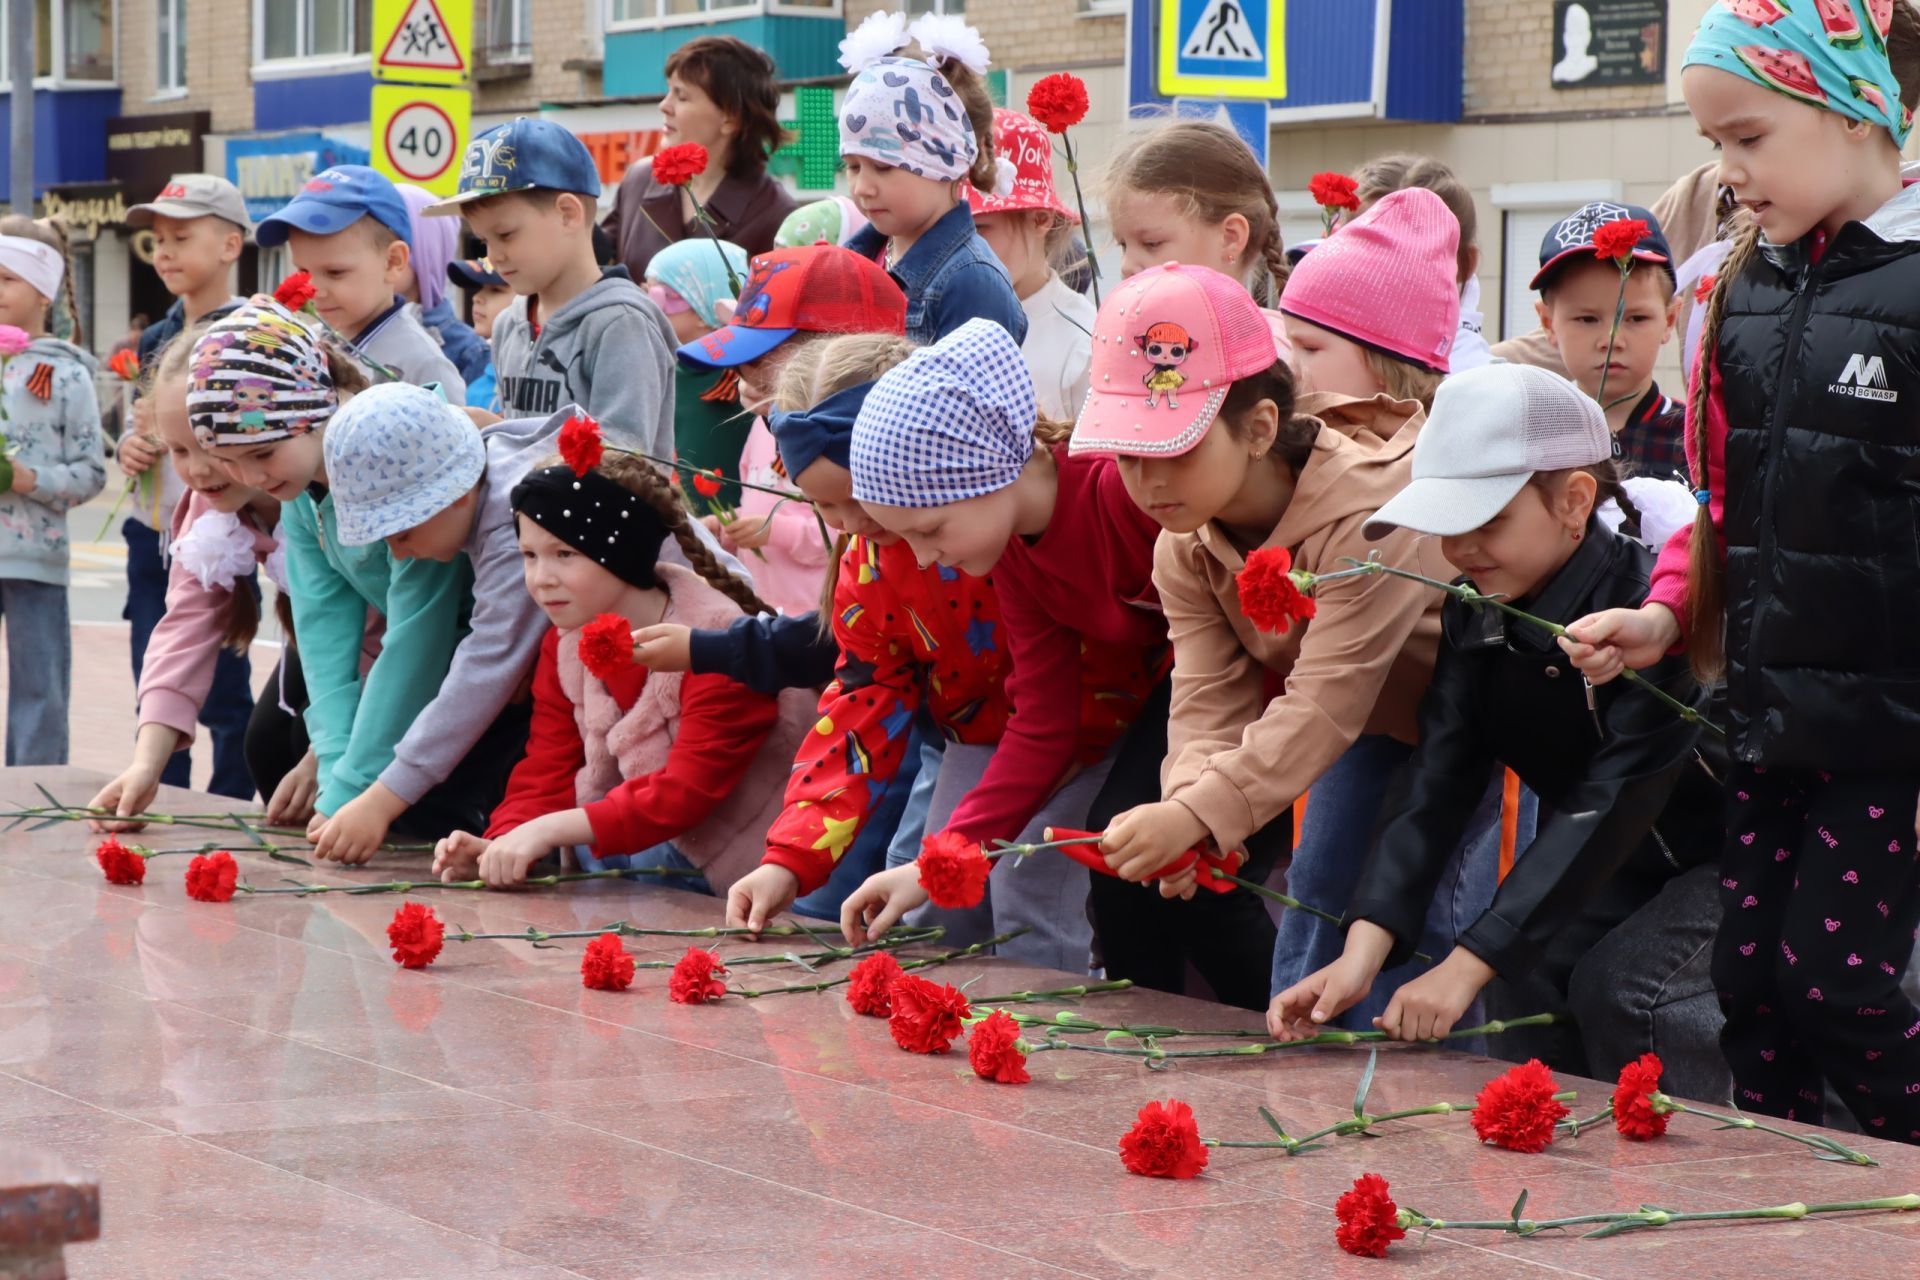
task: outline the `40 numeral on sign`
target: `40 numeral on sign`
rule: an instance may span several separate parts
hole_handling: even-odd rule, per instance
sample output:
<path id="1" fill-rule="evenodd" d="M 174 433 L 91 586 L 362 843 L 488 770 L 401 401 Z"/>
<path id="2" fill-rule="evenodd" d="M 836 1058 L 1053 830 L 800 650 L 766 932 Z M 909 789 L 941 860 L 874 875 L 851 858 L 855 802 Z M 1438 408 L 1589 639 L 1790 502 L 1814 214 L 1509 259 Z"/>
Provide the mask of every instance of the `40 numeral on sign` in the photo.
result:
<path id="1" fill-rule="evenodd" d="M 398 182 L 412 183 L 437 194 L 452 195 L 457 188 L 459 161 L 470 131 L 471 96 L 465 89 L 435 89 L 377 83 L 373 91 L 373 129 L 376 167 Z"/>

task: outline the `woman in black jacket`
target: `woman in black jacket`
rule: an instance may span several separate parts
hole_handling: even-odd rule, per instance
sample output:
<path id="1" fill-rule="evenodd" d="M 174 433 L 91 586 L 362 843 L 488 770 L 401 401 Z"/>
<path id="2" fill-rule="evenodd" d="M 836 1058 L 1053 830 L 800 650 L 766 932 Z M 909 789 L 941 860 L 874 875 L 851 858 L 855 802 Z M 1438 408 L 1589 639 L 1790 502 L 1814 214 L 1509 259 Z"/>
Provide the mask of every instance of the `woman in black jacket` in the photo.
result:
<path id="1" fill-rule="evenodd" d="M 1348 936 L 1342 959 L 1275 997 L 1269 1018 L 1276 1036 L 1305 1036 L 1364 996 L 1378 971 L 1409 959 L 1441 874 L 1495 765 L 1513 769 L 1541 801 L 1537 833 L 1501 884 L 1492 905 L 1433 969 L 1402 989 L 1376 1026 L 1407 1041 L 1444 1034 L 1484 996 L 1494 1017 L 1550 1010 L 1573 1014 L 1573 1025 L 1497 1041 L 1501 1055 L 1540 1056 L 1559 1069 L 1606 1079 L 1644 1051 L 1661 1053 L 1671 1090 L 1691 1097 L 1724 1098 L 1729 1082 L 1717 1045 L 1720 1016 L 1706 965 L 1718 918 L 1716 860 L 1723 830 L 1721 793 L 1701 750 L 1708 735 L 1643 689 L 1627 682 L 1591 689 L 1544 629 L 1489 607 L 1452 600 L 1443 611 L 1443 641 L 1420 715 L 1421 742 L 1391 796 L 1347 920 Z M 1370 536 L 1398 525 L 1441 536 L 1443 554 L 1481 591 L 1554 623 L 1644 598 L 1655 557 L 1640 543 L 1610 530 L 1593 512 L 1609 497 L 1636 519 L 1620 487 L 1608 426 L 1597 404 L 1559 376 L 1525 366 L 1494 364 L 1444 382 L 1414 453 L 1413 482 L 1367 525 Z M 1680 656 L 1644 672 L 1646 679 L 1703 713 L 1708 699 Z"/>

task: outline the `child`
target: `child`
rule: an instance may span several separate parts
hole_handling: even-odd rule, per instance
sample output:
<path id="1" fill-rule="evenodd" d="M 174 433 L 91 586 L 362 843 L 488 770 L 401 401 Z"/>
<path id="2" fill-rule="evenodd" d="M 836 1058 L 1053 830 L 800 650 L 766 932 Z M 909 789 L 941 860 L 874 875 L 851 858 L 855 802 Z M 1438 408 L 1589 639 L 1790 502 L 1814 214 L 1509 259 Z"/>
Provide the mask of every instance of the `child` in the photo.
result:
<path id="1" fill-rule="evenodd" d="M 1480 310 L 1480 285 L 1477 273 L 1481 255 L 1477 240 L 1477 213 L 1472 194 L 1449 166 L 1430 156 L 1398 153 L 1379 157 L 1361 166 L 1354 176 L 1359 207 L 1355 215 L 1363 213 L 1385 195 L 1401 189 L 1420 188 L 1432 191 L 1442 199 L 1459 224 L 1458 283 L 1460 298 L 1459 324 L 1450 353 L 1449 368 L 1454 372 L 1485 365 L 1493 357 L 1483 331 L 1483 316 Z"/>
<path id="2" fill-rule="evenodd" d="M 528 473 L 512 490 L 525 583 L 549 621 L 533 677 L 535 710 L 528 750 L 482 838 L 460 830 L 439 843 L 433 868 L 448 880 L 479 875 L 496 888 L 523 882 L 528 868 L 560 846 L 593 846 L 578 859 L 587 868 L 669 866 L 702 871 L 699 887 L 724 895 L 756 862 L 795 748 L 811 722 L 808 697 L 795 690 L 772 700 L 719 677 L 680 676 L 629 664 L 616 673 L 593 673 L 581 661 L 581 629 L 601 614 L 616 613 L 633 625 L 662 623 L 714 628 L 765 605 L 705 553 L 671 482 L 639 458 L 613 453 L 583 476 L 562 465 Z M 698 572 L 657 561 L 658 548 L 670 534 Z"/>
<path id="3" fill-rule="evenodd" d="M 446 287 L 449 271 L 459 250 L 461 226 L 452 220 L 426 217 L 423 212 L 440 198 L 418 186 L 400 184 L 397 188 L 408 211 L 412 253 L 399 292 L 417 306 L 419 320 L 459 371 L 462 379 L 469 386 L 484 374 L 491 360 L 490 346 L 470 327 L 456 317 Z"/>
<path id="4" fill-rule="evenodd" d="M 976 232 L 964 187 L 995 191 L 997 170 L 992 138 L 992 105 L 983 80 L 989 55 L 977 32 L 958 17 L 923 15 L 908 28 L 903 14 L 881 12 L 870 15 L 842 44 L 841 64 L 855 77 L 840 108 L 840 145 L 852 198 L 871 223 L 847 243 L 856 254 L 881 261 L 908 295 L 907 336 L 918 343 L 932 343 L 975 317 L 995 321 L 1021 341 L 1028 321 L 1003 267 Z M 895 55 L 915 39 L 927 53 L 925 59 Z"/>
<path id="5" fill-rule="evenodd" d="M 1545 803 L 1537 831 L 1484 912 L 1433 968 L 1400 988 L 1375 1025 L 1410 1042 L 1448 1033 L 1485 986 L 1494 1017 L 1572 1007 L 1574 1030 L 1495 1044 L 1502 1056 L 1544 1056 L 1557 1069 L 1604 1080 L 1656 1047 L 1667 1067 L 1666 1088 L 1685 1097 L 1724 1098 L 1727 1077 L 1715 1040 L 1720 1021 L 1704 959 L 1718 918 L 1713 862 L 1723 829 L 1719 788 L 1699 754 L 1704 735 L 1644 690 L 1615 684 L 1590 699 L 1544 631 L 1449 599 L 1432 683 L 1420 704 L 1420 745 L 1377 833 L 1347 916 L 1347 939 L 1340 960 L 1274 996 L 1269 1028 L 1282 1039 L 1308 1035 L 1366 995 L 1379 970 L 1409 960 L 1444 867 L 1467 828 L 1479 780 L 1497 763 L 1511 767 Z M 1554 623 L 1643 597 L 1655 556 L 1638 542 L 1613 534 L 1596 515 L 1600 497 L 1625 498 L 1607 424 L 1597 405 L 1572 384 L 1543 370 L 1503 363 L 1454 376 L 1444 384 L 1414 450 L 1412 482 L 1364 525 L 1370 538 L 1401 528 L 1438 539 L 1442 557 L 1468 570 L 1473 584 Z M 1675 697 L 1704 712 L 1707 694 L 1674 656 L 1647 674 Z"/>
<path id="6" fill-rule="evenodd" d="M 918 561 L 991 577 L 1005 616 L 1012 713 L 998 747 L 963 763 L 950 747 L 935 789 L 926 829 L 953 832 L 971 841 L 1036 840 L 1047 825 L 1079 826 L 1112 765 L 1112 748 L 1135 724 L 1168 666 L 1166 629 L 1150 579 L 1157 524 L 1128 498 L 1111 456 L 1069 455 L 1062 426 L 1038 419 L 1030 376 L 1012 335 L 990 320 L 973 320 L 881 377 L 862 404 L 850 444 L 854 497 L 878 524 L 904 539 Z M 927 911 L 961 945 L 1024 926 L 1032 930 L 1000 950 L 1023 961 L 1070 971 L 1086 970 L 1092 937 L 1086 921 L 1087 871 L 1067 858 L 1038 856 L 998 869 L 982 906 L 970 913 Z M 855 942 L 882 932 L 927 898 L 912 863 L 871 877 L 842 907 L 842 930 Z"/>
<path id="7" fill-rule="evenodd" d="M 295 267 L 309 273 L 315 292 L 313 306 L 322 321 L 357 353 L 411 383 L 439 383 L 451 403 L 464 403 L 464 380 L 399 292 L 411 276 L 411 217 L 394 183 L 372 168 L 358 165 L 338 165 L 311 179 L 293 200 L 258 226 L 255 236 L 262 249 L 287 244 Z"/>
<path id="8" fill-rule="evenodd" d="M 1435 388 L 1450 370 L 1450 355 L 1458 330 L 1459 295 L 1454 275 L 1460 225 L 1440 197 L 1421 187 L 1388 194 L 1301 259 L 1278 302 L 1292 350 L 1292 361 L 1302 394 L 1328 392 L 1363 398 L 1381 394 L 1430 406 Z"/>
<path id="9" fill-rule="evenodd" d="M 68 597 L 70 543 L 65 513 L 105 488 L 105 464 L 93 375 L 98 362 L 79 346 L 48 336 L 49 313 L 65 282 L 71 298 L 64 234 L 20 214 L 0 218 L 0 324 L 20 330 L 31 342 L 0 364 L 0 395 L 4 395 L 6 446 L 0 450 L 0 616 L 4 617 L 10 673 L 5 756 L 7 767 L 67 763 L 71 651 Z"/>
<path id="10" fill-rule="evenodd" d="M 1101 849 L 1121 878 L 1094 880 L 1094 920 L 1110 973 L 1167 990 L 1181 991 L 1189 958 L 1223 1001 L 1249 1008 L 1266 1007 L 1270 966 L 1289 971 L 1317 946 L 1333 944 L 1304 927 L 1312 918 L 1289 912 L 1279 933 L 1252 894 L 1208 895 L 1176 903 L 1136 885 L 1200 842 L 1251 855 L 1243 876 L 1262 882 L 1284 847 L 1292 805 L 1312 785 L 1321 823 L 1368 824 L 1370 802 L 1346 803 L 1318 781 L 1360 741 L 1403 755 L 1413 740 L 1414 708 L 1431 672 L 1440 597 L 1405 580 L 1383 577 L 1328 583 L 1312 620 L 1281 628 L 1243 613 L 1237 578 L 1254 548 L 1281 547 L 1307 572 L 1333 572 L 1377 550 L 1391 564 L 1445 573 L 1447 567 L 1410 537 L 1368 540 L 1359 526 L 1404 483 L 1421 413 L 1406 401 L 1322 397 L 1324 419 L 1295 415 L 1292 378 L 1252 298 L 1229 277 L 1207 268 L 1166 264 L 1133 275 L 1107 299 L 1095 329 L 1095 389 L 1074 431 L 1074 454 L 1114 454 L 1131 501 L 1161 528 L 1153 573 L 1175 649 L 1165 749 L 1116 768 L 1088 823 L 1106 830 Z M 1337 912 L 1352 889 L 1351 867 L 1328 864 L 1329 847 L 1304 839 L 1288 876 L 1294 897 Z M 1157 374 L 1170 367 L 1183 380 L 1175 393 Z M 1384 786 L 1388 769 L 1367 779 Z"/>
<path id="11" fill-rule="evenodd" d="M 240 191 L 226 179 L 202 174 L 173 175 L 155 200 L 128 210 L 127 226 L 153 232 L 155 270 L 175 300 L 159 323 L 144 330 L 136 351 L 142 369 L 153 369 L 163 348 L 205 318 L 224 314 L 242 304 L 231 290 L 232 270 L 242 255 L 251 225 Z M 121 532 L 127 546 L 128 601 L 123 615 L 130 624 L 131 655 L 136 688 L 143 677 L 146 648 L 164 612 L 172 584 L 160 542 L 172 529 L 185 492 L 175 466 L 165 466 L 156 474 L 154 502 L 133 501 Z M 254 703 L 248 652 L 222 647 L 214 663 L 212 683 L 197 702 L 197 712 L 212 738 L 212 768 L 208 791 L 244 800 L 254 794 L 243 741 Z M 120 470 L 129 477 L 143 476 L 160 461 L 148 391 L 135 400 L 132 428 L 124 433 L 116 452 Z M 168 753 L 159 781 L 183 788 L 191 785 L 191 757 L 185 753 Z"/>
<path id="12" fill-rule="evenodd" d="M 867 220 L 850 197 L 837 195 L 800 206 L 786 216 L 774 236 L 773 248 L 794 248 L 820 243 L 845 245 L 867 224 Z"/>
<path id="13" fill-rule="evenodd" d="M 488 343 L 483 373 L 468 382 L 468 404 L 497 414 L 501 408 L 491 346 L 495 320 L 513 303 L 514 295 L 504 278 L 493 268 L 488 258 L 449 262 L 447 269 L 448 279 L 466 292 L 473 332 Z"/>
<path id="14" fill-rule="evenodd" d="M 256 490 L 234 482 L 196 439 L 188 419 L 186 400 L 189 357 L 200 332 L 196 327 L 176 336 L 156 357 L 148 397 L 159 443 L 187 494 L 173 514 L 168 542 L 171 558 L 164 613 L 152 631 L 138 696 L 138 727 L 132 763 L 89 803 L 112 814 L 146 813 L 175 761 L 184 762 L 211 691 L 217 687 L 222 657 L 249 648 L 259 624 L 259 598 L 252 574 L 274 554 L 280 503 Z M 132 823 L 94 823 L 96 830 L 131 830 Z M 311 808 L 288 819 L 304 825 Z"/>
<path id="15" fill-rule="evenodd" d="M 869 259 L 837 246 L 815 245 L 756 256 L 730 323 L 679 348 L 679 361 L 699 369 L 735 372 L 743 410 L 758 415 L 770 408 L 781 369 L 805 345 L 835 333 L 902 333 L 911 304 L 891 278 Z M 740 508 L 728 523 L 706 516 L 708 527 L 730 550 L 753 554 L 755 590 L 784 613 L 806 613 L 819 601 L 832 554 L 810 509 L 757 490 L 743 490 Z M 771 488 L 786 488 L 789 481 L 776 470 L 777 451 L 763 419 L 754 423 L 737 463 L 741 479 Z"/>
<path id="16" fill-rule="evenodd" d="M 672 331 L 665 317 L 622 268 L 601 269 L 593 247 L 595 201 L 601 190 L 597 169 L 583 142 L 557 123 L 522 117 L 480 135 L 467 147 L 457 196 L 429 208 L 429 214 L 461 214 L 472 232 L 486 242 L 489 261 L 522 300 L 495 320 L 493 346 L 502 411 L 511 417 L 545 416 L 572 402 L 602 423 L 613 440 L 664 461 L 672 457 L 674 408 L 671 369 Z"/>
<path id="17" fill-rule="evenodd" d="M 727 323 L 736 300 L 731 277 L 743 279 L 749 274 L 747 253 L 737 245 L 697 237 L 668 244 L 652 257 L 647 268 L 648 295 L 667 316 L 677 345 L 689 344 Z M 732 371 L 675 361 L 675 446 L 677 459 L 686 466 L 735 475 L 754 419 L 740 404 L 738 382 Z M 690 472 L 681 475 L 689 508 L 698 516 L 734 511 L 742 504 L 738 480 L 729 478 L 711 498 L 694 488 Z"/>
<path id="18" fill-rule="evenodd" d="M 1231 129 L 1209 122 L 1172 120 L 1124 140 L 1109 163 L 1105 181 L 1105 201 L 1113 237 L 1122 254 L 1121 273 L 1124 278 L 1156 264 L 1172 262 L 1209 267 L 1239 280 L 1263 306 L 1272 305 L 1286 282 L 1289 269 L 1279 229 L 1278 210 L 1268 177 L 1249 147 Z"/>
<path id="19" fill-rule="evenodd" d="M 1707 12 L 1685 57 L 1680 86 L 1700 130 L 1720 148 L 1720 176 L 1753 215 L 1715 280 L 1688 412 L 1687 457 L 1703 501 L 1690 542 L 1669 542 L 1640 609 L 1610 609 L 1572 623 L 1567 651 L 1595 683 L 1652 664 L 1683 642 L 1701 676 L 1726 674 L 1729 808 L 1721 869 L 1723 915 L 1711 971 L 1727 1021 L 1721 1039 L 1741 1109 L 1819 1124 L 1829 1083 L 1869 1133 L 1908 1142 L 1920 1137 L 1920 1011 L 1900 986 L 1920 919 L 1914 816 L 1920 795 L 1920 671 L 1905 639 L 1915 628 L 1912 445 L 1920 384 L 1914 339 L 1920 188 L 1902 187 L 1900 153 L 1911 124 L 1900 92 L 1920 86 L 1920 23 L 1906 4 L 1864 7 L 1876 37 L 1845 48 L 1826 39 L 1819 11 L 1804 6 L 1759 27 L 1721 5 Z M 1822 105 L 1783 92 L 1750 67 L 1760 57 L 1809 69 Z"/>
<path id="20" fill-rule="evenodd" d="M 967 195 L 980 234 L 1009 274 L 1029 324 L 1021 349 L 1034 378 L 1040 413 L 1054 419 L 1072 419 L 1086 398 L 1095 308 L 1091 300 L 1067 285 L 1052 265 L 1071 242 L 1080 218 L 1063 205 L 1054 190 L 1051 136 L 1028 116 L 1003 108 L 994 109 L 994 137 L 1000 171 L 1012 175 L 1011 189 L 1006 195 L 984 194 L 970 186 Z"/>

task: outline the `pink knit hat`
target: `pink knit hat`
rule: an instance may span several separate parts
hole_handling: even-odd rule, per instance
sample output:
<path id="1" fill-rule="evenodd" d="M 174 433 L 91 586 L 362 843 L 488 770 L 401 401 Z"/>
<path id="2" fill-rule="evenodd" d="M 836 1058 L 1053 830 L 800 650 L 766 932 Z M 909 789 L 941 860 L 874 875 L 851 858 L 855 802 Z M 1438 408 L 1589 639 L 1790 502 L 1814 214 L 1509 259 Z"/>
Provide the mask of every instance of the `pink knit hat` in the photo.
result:
<path id="1" fill-rule="evenodd" d="M 1282 312 L 1320 326 L 1359 343 L 1441 373 L 1449 372 L 1450 354 L 1459 324 L 1460 301 L 1457 282 L 1459 223 L 1438 195 L 1421 187 L 1392 192 L 1315 247 L 1292 270 L 1278 306 Z"/>
<path id="2" fill-rule="evenodd" d="M 1185 454 L 1199 442 L 1216 416 L 1233 382 L 1270 368 L 1280 359 L 1266 316 L 1239 282 L 1209 268 L 1168 263 L 1144 270 L 1125 280 L 1108 295 L 1096 318 L 1090 369 L 1091 389 L 1070 441 L 1070 452 L 1167 457 Z"/>

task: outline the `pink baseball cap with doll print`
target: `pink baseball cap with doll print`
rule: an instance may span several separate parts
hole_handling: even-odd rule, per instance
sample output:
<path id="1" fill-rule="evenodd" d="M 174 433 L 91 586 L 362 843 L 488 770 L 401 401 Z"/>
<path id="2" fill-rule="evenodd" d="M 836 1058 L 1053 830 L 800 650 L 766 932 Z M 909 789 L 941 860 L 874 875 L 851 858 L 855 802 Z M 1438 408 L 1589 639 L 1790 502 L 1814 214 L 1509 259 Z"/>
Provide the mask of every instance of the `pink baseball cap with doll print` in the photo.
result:
<path id="1" fill-rule="evenodd" d="M 1210 268 L 1169 263 L 1144 270 L 1122 282 L 1105 300 L 1096 319 L 1090 368 L 1091 388 L 1071 439 L 1070 452 L 1171 457 L 1192 450 L 1215 418 L 1233 382 L 1268 369 L 1281 358 L 1266 316 L 1239 282 Z"/>
<path id="2" fill-rule="evenodd" d="M 1050 133 L 1030 117 L 1007 108 L 997 107 L 993 112 L 993 141 L 1004 191 L 983 193 L 969 185 L 967 192 L 972 213 L 978 215 L 1039 209 L 1055 214 L 1071 223 L 1078 224 L 1081 219 L 1059 199 L 1053 177 L 1053 145 Z"/>

